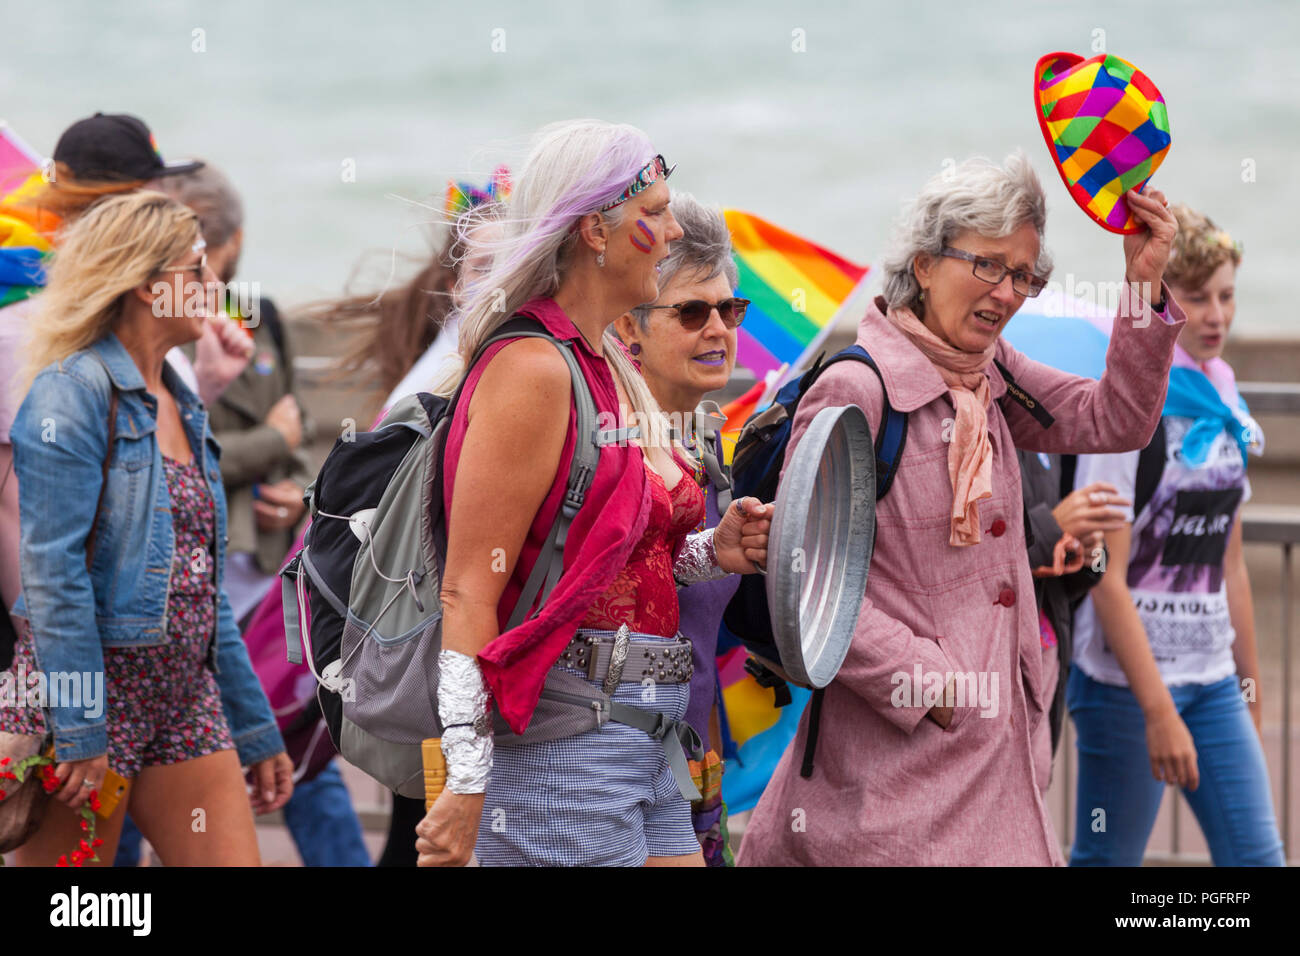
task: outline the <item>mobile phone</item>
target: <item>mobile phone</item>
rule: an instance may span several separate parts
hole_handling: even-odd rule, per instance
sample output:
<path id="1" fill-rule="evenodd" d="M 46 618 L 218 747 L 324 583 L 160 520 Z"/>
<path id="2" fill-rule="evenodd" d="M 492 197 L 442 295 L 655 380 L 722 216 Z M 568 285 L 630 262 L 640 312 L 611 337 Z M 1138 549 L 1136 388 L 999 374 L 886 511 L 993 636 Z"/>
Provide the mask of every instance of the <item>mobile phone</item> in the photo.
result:
<path id="1" fill-rule="evenodd" d="M 100 806 L 96 813 L 102 818 L 107 819 L 111 817 L 128 788 L 128 781 L 109 768 L 106 773 L 103 781 L 98 791 Z"/>

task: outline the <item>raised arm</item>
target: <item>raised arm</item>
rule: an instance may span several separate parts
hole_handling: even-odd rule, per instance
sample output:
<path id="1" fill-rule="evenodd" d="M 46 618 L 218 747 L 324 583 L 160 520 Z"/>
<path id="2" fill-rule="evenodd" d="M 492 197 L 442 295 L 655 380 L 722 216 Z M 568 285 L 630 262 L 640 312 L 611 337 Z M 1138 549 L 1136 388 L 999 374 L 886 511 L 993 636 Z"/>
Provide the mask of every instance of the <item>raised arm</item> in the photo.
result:
<path id="1" fill-rule="evenodd" d="M 1055 424 L 1045 429 L 1021 406 L 1008 402 L 1005 415 L 1016 446 L 1027 450 L 1068 453 L 1099 453 L 1128 451 L 1146 446 L 1162 412 L 1175 341 L 1186 318 L 1162 279 L 1178 226 L 1161 192 L 1140 195 L 1131 191 L 1126 195 L 1134 214 L 1148 226 L 1145 232 L 1124 236 L 1125 272 L 1106 358 L 1106 368 L 1099 382 L 1068 374 L 1031 360 L 1000 340 L 997 355 L 1023 389 L 1035 398 L 1055 417 Z M 1153 311 L 1152 297 L 1164 299 L 1164 313 Z"/>

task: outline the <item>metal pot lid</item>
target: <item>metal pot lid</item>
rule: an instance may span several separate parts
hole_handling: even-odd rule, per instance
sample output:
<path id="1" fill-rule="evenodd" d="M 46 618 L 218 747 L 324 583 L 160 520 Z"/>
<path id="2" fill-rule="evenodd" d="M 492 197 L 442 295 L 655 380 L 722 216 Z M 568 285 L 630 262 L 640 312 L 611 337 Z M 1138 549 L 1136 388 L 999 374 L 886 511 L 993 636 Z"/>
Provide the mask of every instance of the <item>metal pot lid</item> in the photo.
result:
<path id="1" fill-rule="evenodd" d="M 866 417 L 858 406 L 826 407 L 816 415 L 797 446 L 780 481 L 769 537 L 766 587 L 774 637 L 784 670 L 797 682 L 817 689 L 833 681 L 851 645 L 864 594 L 874 541 L 876 490 L 874 445 Z"/>

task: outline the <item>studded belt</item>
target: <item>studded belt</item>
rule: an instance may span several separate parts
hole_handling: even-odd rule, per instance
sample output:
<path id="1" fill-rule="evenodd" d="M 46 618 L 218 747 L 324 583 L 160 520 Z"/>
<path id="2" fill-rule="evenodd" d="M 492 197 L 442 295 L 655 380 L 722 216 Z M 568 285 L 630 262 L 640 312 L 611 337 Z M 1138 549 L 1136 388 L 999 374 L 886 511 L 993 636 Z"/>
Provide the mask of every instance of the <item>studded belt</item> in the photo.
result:
<path id="1" fill-rule="evenodd" d="M 569 643 L 556 664 L 585 672 L 588 679 L 601 682 L 606 692 L 610 694 L 619 683 L 643 683 L 647 678 L 658 684 L 677 684 L 689 682 L 693 674 L 692 647 L 690 640 L 679 640 L 672 643 L 644 644 L 630 642 L 628 628 L 622 627 L 613 637 L 579 633 Z"/>

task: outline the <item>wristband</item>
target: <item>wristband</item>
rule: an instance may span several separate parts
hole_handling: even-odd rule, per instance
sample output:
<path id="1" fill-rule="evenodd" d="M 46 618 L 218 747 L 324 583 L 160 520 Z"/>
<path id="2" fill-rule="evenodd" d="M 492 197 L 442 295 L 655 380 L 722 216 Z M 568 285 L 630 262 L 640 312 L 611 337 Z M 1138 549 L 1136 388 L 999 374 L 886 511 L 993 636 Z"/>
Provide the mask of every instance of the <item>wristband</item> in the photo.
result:
<path id="1" fill-rule="evenodd" d="M 487 718 L 487 691 L 477 659 L 458 652 L 444 649 L 439 652 L 438 715 L 443 728 L 441 747 L 447 766 L 447 789 L 458 794 L 485 793 L 492 764 L 493 742 L 490 722 Z"/>

